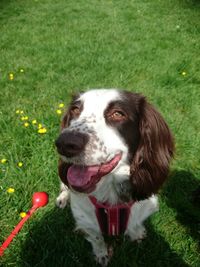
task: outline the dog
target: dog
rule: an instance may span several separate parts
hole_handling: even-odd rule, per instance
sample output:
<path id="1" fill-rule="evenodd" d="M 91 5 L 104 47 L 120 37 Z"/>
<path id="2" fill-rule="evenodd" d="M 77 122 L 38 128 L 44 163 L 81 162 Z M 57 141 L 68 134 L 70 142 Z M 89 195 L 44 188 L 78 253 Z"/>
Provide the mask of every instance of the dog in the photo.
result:
<path id="1" fill-rule="evenodd" d="M 143 222 L 151 215 L 159 210 L 157 194 L 168 175 L 170 162 L 173 157 L 174 149 L 174 143 L 173 136 L 166 122 L 160 114 L 146 99 L 143 95 L 122 90 L 114 89 L 93 89 L 74 96 L 62 121 L 60 134 L 55 143 L 60 156 L 58 169 L 59 175 L 62 181 L 60 194 L 57 198 L 57 205 L 63 209 L 69 201 L 76 224 L 76 228 L 83 231 L 86 235 L 86 239 L 91 243 L 96 260 L 101 266 L 107 266 L 111 256 L 105 243 L 104 234 L 113 235 L 124 234 L 134 241 L 142 240 L 147 235 Z"/>

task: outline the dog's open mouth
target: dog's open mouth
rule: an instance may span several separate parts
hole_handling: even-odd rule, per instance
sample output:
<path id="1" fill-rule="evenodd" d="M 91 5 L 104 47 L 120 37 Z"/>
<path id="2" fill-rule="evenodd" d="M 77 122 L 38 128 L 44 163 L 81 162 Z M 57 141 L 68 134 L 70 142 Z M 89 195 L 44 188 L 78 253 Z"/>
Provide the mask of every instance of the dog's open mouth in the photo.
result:
<path id="1" fill-rule="evenodd" d="M 85 192 L 89 193 L 93 191 L 94 190 L 96 185 L 101 178 L 102 177 L 109 173 L 116 167 L 120 160 L 122 155 L 121 154 L 117 154 L 113 159 L 107 162 L 100 165 L 87 166 L 75 165 L 70 166 L 67 173 L 67 179 L 70 186 L 75 190 L 81 192 Z"/>

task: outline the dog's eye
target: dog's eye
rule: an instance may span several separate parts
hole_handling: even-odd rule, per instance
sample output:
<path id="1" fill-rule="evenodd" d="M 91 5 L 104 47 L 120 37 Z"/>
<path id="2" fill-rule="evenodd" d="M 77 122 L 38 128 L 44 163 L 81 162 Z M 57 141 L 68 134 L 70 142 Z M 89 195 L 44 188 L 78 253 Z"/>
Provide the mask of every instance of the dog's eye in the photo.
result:
<path id="1" fill-rule="evenodd" d="M 71 114 L 76 117 L 80 115 L 81 112 L 79 107 L 75 106 L 71 108 Z"/>
<path id="2" fill-rule="evenodd" d="M 115 110 L 111 115 L 112 116 L 110 116 L 113 121 L 122 121 L 126 119 L 126 115 L 123 111 L 119 110 Z"/>
<path id="3" fill-rule="evenodd" d="M 126 115 L 121 111 L 115 111 L 113 114 L 113 116 L 118 117 L 124 117 Z"/>

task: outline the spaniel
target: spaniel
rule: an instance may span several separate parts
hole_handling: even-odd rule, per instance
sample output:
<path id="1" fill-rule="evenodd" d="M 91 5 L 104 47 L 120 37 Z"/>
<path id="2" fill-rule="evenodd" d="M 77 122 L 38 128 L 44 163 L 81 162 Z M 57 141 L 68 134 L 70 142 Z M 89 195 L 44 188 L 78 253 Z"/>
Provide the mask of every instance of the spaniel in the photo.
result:
<path id="1" fill-rule="evenodd" d="M 158 211 L 158 200 L 156 195 L 168 175 L 170 161 L 173 155 L 174 148 L 173 137 L 165 121 L 159 113 L 146 99 L 143 95 L 115 89 L 98 89 L 81 93 L 74 97 L 62 121 L 61 132 L 55 143 L 60 156 L 59 165 L 59 175 L 62 181 L 60 194 L 57 199 L 57 206 L 64 208 L 70 198 L 71 209 L 76 222 L 76 227 L 84 232 L 87 240 L 91 243 L 97 262 L 103 266 L 107 266 L 110 256 L 104 240 L 104 234 L 112 235 L 125 234 L 133 241 L 142 239 L 147 235 L 143 223 L 150 215 Z"/>

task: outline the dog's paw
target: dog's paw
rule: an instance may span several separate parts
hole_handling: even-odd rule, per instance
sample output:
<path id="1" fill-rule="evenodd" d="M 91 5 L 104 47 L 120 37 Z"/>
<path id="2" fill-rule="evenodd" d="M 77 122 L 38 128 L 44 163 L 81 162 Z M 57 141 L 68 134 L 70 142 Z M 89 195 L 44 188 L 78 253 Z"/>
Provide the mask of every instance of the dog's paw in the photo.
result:
<path id="1" fill-rule="evenodd" d="M 137 241 L 139 243 L 147 237 L 147 233 L 145 227 L 141 225 L 139 226 L 132 231 L 132 232 L 128 234 L 132 242 L 133 241 Z"/>
<path id="2" fill-rule="evenodd" d="M 61 208 L 61 209 L 65 208 L 69 201 L 69 193 L 66 189 L 65 191 L 62 191 L 59 195 L 56 200 L 56 203 L 57 207 Z"/>
<path id="3" fill-rule="evenodd" d="M 100 266 L 105 267 L 107 266 L 110 259 L 108 255 L 109 254 L 98 254 L 100 255 L 96 255 L 96 261 Z"/>
<path id="4" fill-rule="evenodd" d="M 137 239 L 136 240 L 136 241 L 138 244 L 142 242 L 147 236 L 146 228 L 145 230 L 144 228 L 143 232 L 141 232 Z"/>
<path id="5" fill-rule="evenodd" d="M 103 246 L 104 242 L 101 247 L 100 245 L 97 250 L 97 247 L 94 252 L 96 261 L 100 266 L 105 267 L 107 266 L 109 262 L 112 257 L 113 253 L 113 248 L 111 246 L 107 247 L 104 244 Z"/>

